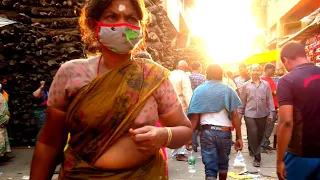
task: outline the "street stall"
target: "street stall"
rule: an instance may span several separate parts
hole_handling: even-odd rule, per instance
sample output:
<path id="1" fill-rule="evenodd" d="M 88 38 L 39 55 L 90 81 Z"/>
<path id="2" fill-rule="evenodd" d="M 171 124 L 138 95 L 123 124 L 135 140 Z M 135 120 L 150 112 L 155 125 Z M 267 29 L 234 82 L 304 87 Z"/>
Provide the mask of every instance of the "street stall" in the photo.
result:
<path id="1" fill-rule="evenodd" d="M 301 20 L 303 24 L 307 25 L 301 30 L 287 39 L 280 43 L 280 48 L 288 42 L 293 40 L 296 41 L 300 41 L 300 42 L 305 44 L 305 48 L 309 61 L 317 65 L 318 66 L 320 66 L 320 8 L 315 11 Z"/>

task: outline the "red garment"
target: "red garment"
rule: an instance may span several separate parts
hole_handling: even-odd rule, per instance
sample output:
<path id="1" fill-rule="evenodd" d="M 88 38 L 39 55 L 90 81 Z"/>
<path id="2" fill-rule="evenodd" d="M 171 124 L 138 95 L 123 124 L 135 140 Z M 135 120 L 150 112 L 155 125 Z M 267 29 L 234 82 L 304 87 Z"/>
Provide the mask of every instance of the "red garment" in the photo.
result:
<path id="1" fill-rule="evenodd" d="M 278 102 L 276 94 L 276 90 L 277 88 L 276 84 L 272 78 L 262 77 L 261 78 L 261 79 L 267 81 L 271 89 L 274 102 L 275 108 L 278 108 Z"/>

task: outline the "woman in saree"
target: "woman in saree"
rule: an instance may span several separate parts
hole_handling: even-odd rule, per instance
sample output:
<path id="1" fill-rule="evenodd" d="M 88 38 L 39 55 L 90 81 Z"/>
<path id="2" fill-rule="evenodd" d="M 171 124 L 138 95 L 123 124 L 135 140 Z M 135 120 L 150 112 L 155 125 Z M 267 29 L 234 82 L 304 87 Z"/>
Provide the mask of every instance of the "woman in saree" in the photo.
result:
<path id="1" fill-rule="evenodd" d="M 2 161 L 6 161 L 10 159 L 11 157 L 6 154 L 11 152 L 11 150 L 9 142 L 7 130 L 7 126 L 9 121 L 9 114 L 8 105 L 6 100 L 4 96 L 0 93 L 0 160 Z M 0 92 L 2 91 L 2 86 L 0 83 Z"/>
<path id="2" fill-rule="evenodd" d="M 36 122 L 38 130 L 40 131 L 45 121 L 45 110 L 47 105 L 48 93 L 47 88 L 45 88 L 45 81 L 41 81 L 40 84 L 39 88 L 35 91 L 33 93 L 33 97 L 38 101 L 38 105 L 34 111 L 34 114 L 37 120 L 37 122 Z"/>
<path id="3" fill-rule="evenodd" d="M 31 180 L 37 180 L 50 179 L 57 164 L 62 162 L 59 176 L 60 180 L 71 179 L 109 179 L 114 180 L 123 179 L 146 180 L 153 179 L 169 179 L 166 175 L 166 162 L 160 147 L 167 147 L 173 149 L 178 148 L 187 143 L 192 138 L 191 124 L 183 112 L 182 108 L 172 84 L 168 79 L 170 71 L 148 59 L 133 59 L 131 54 L 134 47 L 140 42 L 147 19 L 143 0 L 92 0 L 87 2 L 80 18 L 80 24 L 85 42 L 89 44 L 97 43 L 101 48 L 101 55 L 87 59 L 69 61 L 62 65 L 55 76 L 49 91 L 47 117 L 38 139 L 35 150 L 31 170 Z M 70 138 L 67 149 L 63 152 L 67 139 L 68 133 L 70 133 Z M 158 120 L 163 127 L 155 127 Z"/>

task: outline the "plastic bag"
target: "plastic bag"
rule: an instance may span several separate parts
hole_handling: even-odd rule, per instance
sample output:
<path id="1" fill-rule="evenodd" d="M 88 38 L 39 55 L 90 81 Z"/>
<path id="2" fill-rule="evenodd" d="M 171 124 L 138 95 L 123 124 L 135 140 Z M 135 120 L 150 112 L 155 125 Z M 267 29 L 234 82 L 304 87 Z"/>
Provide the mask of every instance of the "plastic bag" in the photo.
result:
<path id="1" fill-rule="evenodd" d="M 241 152 L 242 151 L 238 151 L 234 160 L 233 166 L 236 168 L 238 168 L 245 169 L 246 167 L 245 160 Z"/>

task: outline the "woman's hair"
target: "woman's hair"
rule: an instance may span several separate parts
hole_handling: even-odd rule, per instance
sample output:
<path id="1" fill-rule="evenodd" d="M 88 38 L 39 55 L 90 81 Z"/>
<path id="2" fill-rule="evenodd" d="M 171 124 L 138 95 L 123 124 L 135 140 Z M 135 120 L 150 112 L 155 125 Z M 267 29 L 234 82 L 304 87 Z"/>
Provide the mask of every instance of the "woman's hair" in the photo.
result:
<path id="1" fill-rule="evenodd" d="M 213 80 L 222 81 L 223 77 L 223 69 L 217 64 L 212 64 L 208 66 L 206 70 L 206 76 L 208 80 Z"/>
<path id="2" fill-rule="evenodd" d="M 150 54 L 148 52 L 144 51 L 140 51 L 134 54 L 134 58 L 143 58 L 152 60 L 152 58 Z"/>
<path id="3" fill-rule="evenodd" d="M 82 10 L 81 13 L 79 20 L 79 23 L 83 41 L 84 41 L 89 48 L 93 47 L 97 47 L 97 41 L 95 33 L 95 31 L 91 29 L 90 28 L 88 24 L 88 19 L 92 19 L 98 21 L 107 7 L 111 4 L 112 0 L 87 0 L 85 5 Z M 132 4 L 137 12 L 139 16 L 140 25 L 144 35 L 146 30 L 146 26 L 148 22 L 148 13 L 144 3 L 144 0 L 130 0 Z"/>

